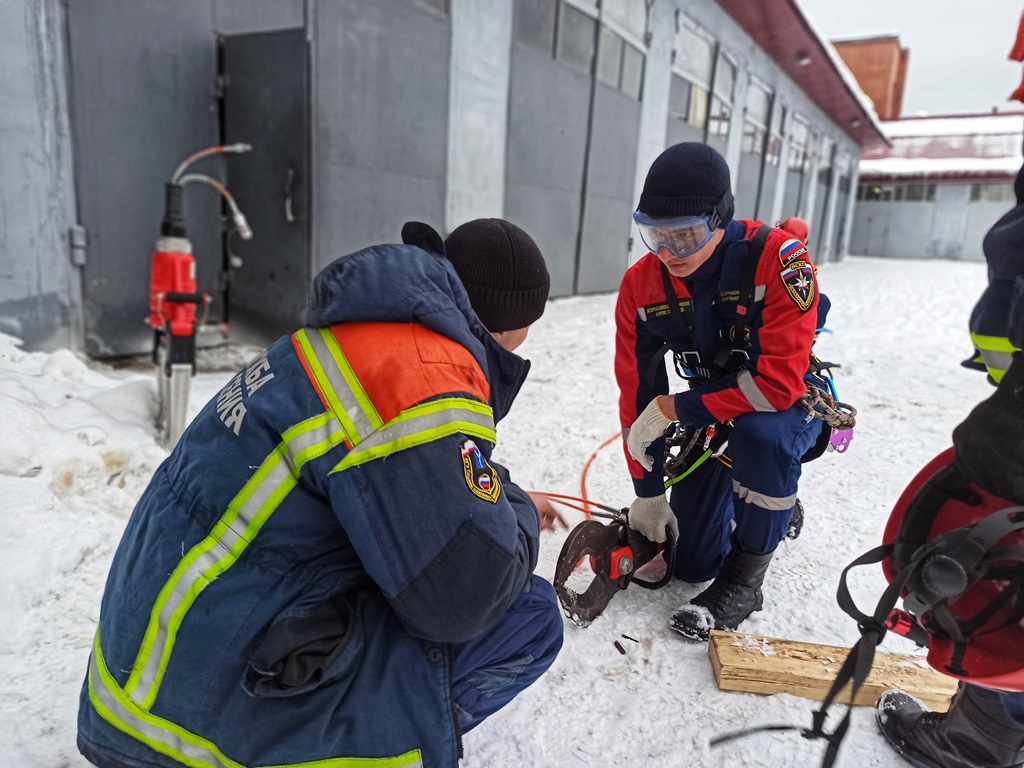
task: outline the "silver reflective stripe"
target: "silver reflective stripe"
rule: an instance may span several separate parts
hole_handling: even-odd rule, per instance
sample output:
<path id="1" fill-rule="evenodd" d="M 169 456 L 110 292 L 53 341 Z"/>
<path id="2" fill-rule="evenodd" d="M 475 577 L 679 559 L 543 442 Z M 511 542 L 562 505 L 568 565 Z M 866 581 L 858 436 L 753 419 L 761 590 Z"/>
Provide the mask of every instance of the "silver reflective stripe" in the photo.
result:
<path id="1" fill-rule="evenodd" d="M 123 732 L 155 751 L 192 768 L 245 768 L 243 765 L 225 756 L 215 744 L 165 719 L 143 710 L 127 697 L 110 674 L 102 657 L 99 635 L 97 631 L 90 658 L 88 682 L 90 700 L 98 715 Z M 420 750 L 412 750 L 402 755 L 380 758 L 337 757 L 277 766 L 282 768 L 423 768 Z"/>
<path id="2" fill-rule="evenodd" d="M 187 758 L 191 761 L 188 765 L 216 768 L 243 768 L 239 764 L 221 755 L 214 745 L 202 746 L 194 741 L 206 741 L 193 736 L 193 741 L 187 741 L 174 732 L 183 730 L 168 722 L 130 706 L 114 693 L 109 686 L 117 686 L 112 678 L 108 681 L 109 673 L 103 674 L 106 670 L 100 668 L 98 640 L 90 657 L 89 688 L 92 701 L 98 712 L 102 717 L 148 746 L 175 759 Z M 156 723 L 167 723 L 164 728 Z"/>
<path id="3" fill-rule="evenodd" d="M 743 394 L 754 409 L 759 412 L 776 412 L 777 410 L 767 399 L 755 382 L 751 373 L 747 370 L 742 370 L 737 376 L 738 387 Z"/>
<path id="4" fill-rule="evenodd" d="M 756 285 L 754 289 L 753 296 L 754 301 L 761 301 L 764 299 L 766 291 L 766 285 Z"/>
<path id="5" fill-rule="evenodd" d="M 304 464 L 344 440 L 345 433 L 338 421 L 328 412 L 299 423 L 285 432 L 284 441 L 269 456 L 233 501 L 209 534 L 191 549 L 172 574 L 159 596 L 126 690 L 135 702 L 145 709 L 152 705 L 172 649 L 174 637 L 187 611 L 202 590 L 231 567 L 294 485 Z"/>
<path id="6" fill-rule="evenodd" d="M 147 708 L 155 698 L 158 674 L 170 653 L 169 643 L 192 603 L 201 591 L 236 561 L 252 539 L 253 533 L 247 533 L 259 511 L 282 485 L 293 480 L 292 469 L 288 461 L 278 460 L 241 506 L 234 520 L 225 523 L 223 516 L 211 534 L 193 548 L 186 558 L 195 557 L 182 572 L 180 564 L 168 582 L 173 585 L 168 595 L 162 592 L 156 630 L 142 669 L 132 675 L 133 685 L 129 686 L 131 698 L 142 707 Z M 218 527 L 221 532 L 215 537 Z"/>
<path id="7" fill-rule="evenodd" d="M 318 329 L 306 329 L 305 335 L 324 374 L 329 384 L 347 416 L 351 422 L 361 440 L 371 434 L 374 430 L 367 416 L 357 400 L 326 342 Z"/>
<path id="8" fill-rule="evenodd" d="M 763 509 L 774 511 L 783 511 L 791 508 L 796 504 L 797 493 L 784 497 L 774 497 L 759 493 L 743 486 L 737 481 L 733 479 L 733 491 L 741 499 L 746 502 Z"/>
<path id="9" fill-rule="evenodd" d="M 433 441 L 445 435 L 460 431 L 494 441 L 494 423 L 489 407 L 486 412 L 456 407 L 432 411 L 419 415 L 400 417 L 365 439 L 357 446 L 335 467 L 335 471 L 398 452 L 407 448 Z"/>
<path id="10" fill-rule="evenodd" d="M 981 353 L 985 364 L 988 369 L 1004 373 L 1008 370 L 1012 362 L 1012 353 L 990 350 L 982 348 Z"/>

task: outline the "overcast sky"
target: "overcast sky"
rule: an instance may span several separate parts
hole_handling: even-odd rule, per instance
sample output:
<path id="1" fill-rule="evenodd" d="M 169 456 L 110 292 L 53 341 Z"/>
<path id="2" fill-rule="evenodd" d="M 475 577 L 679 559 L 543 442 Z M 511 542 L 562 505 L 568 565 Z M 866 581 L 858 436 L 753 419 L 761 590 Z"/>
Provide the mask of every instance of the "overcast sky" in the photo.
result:
<path id="1" fill-rule="evenodd" d="M 854 0 L 796 0 L 818 32 L 827 39 L 847 37 L 897 34 L 902 46 L 910 51 L 902 115 L 986 112 L 997 106 L 1000 111 L 1024 110 L 1024 104 L 1007 100 L 1020 81 L 1024 70 L 1020 63 L 1009 60 L 1008 55 L 1013 46 L 1024 0 Z"/>

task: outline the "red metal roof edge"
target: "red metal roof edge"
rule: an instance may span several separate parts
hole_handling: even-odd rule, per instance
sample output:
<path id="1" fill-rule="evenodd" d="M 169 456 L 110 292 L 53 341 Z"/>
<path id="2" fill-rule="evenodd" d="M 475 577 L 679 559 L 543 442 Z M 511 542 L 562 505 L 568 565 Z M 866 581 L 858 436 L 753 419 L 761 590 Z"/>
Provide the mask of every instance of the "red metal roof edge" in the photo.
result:
<path id="1" fill-rule="evenodd" d="M 877 145 L 891 146 L 891 142 L 882 129 L 879 121 L 873 110 L 866 109 L 861 97 L 866 100 L 866 96 L 855 93 L 837 65 L 838 54 L 827 50 L 824 46 L 831 45 L 817 34 L 794 0 L 716 0 L 722 8 L 808 97 L 848 136 L 862 148 Z M 838 90 L 844 95 L 855 116 L 837 115 L 829 96 Z M 795 64 L 794 53 L 809 47 L 815 48 L 810 65 L 799 67 Z M 802 33 L 797 41 L 784 35 L 779 39 L 779 27 L 786 25 Z M 822 87 L 811 74 L 819 75 L 824 74 L 829 82 Z"/>

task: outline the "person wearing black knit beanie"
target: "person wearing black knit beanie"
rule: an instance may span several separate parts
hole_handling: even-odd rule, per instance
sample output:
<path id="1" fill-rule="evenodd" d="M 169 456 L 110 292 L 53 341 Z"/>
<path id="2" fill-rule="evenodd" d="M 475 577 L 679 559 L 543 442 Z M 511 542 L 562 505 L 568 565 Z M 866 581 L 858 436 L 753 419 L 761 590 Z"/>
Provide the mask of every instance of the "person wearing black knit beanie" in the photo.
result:
<path id="1" fill-rule="evenodd" d="M 798 402 L 811 384 L 827 392 L 827 383 L 809 371 L 811 346 L 829 304 L 818 293 L 815 270 L 804 243 L 785 230 L 735 218 L 729 168 L 724 158 L 709 145 L 689 142 L 668 147 L 651 164 L 633 219 L 648 252 L 627 270 L 620 287 L 616 311 L 617 336 L 615 369 L 620 391 L 619 409 L 628 466 L 637 498 L 629 507 L 629 525 L 653 541 L 676 540 L 675 576 L 690 583 L 713 580 L 711 585 L 671 616 L 670 627 L 690 640 L 707 640 L 711 629 L 734 629 L 762 605 L 762 583 L 776 547 L 787 534 L 799 506 L 796 495 L 803 459 L 827 448 L 832 429 L 810 418 Z M 671 396 L 664 356 L 673 351 L 676 372 L 688 383 L 687 390 Z M 666 437 L 672 429 L 676 444 L 698 448 L 686 454 L 666 453 Z"/>
<path id="2" fill-rule="evenodd" d="M 490 219 L 459 226 L 447 243 L 424 222 L 406 222 L 401 242 L 374 245 L 340 256 L 321 269 L 310 285 L 304 325 L 274 342 L 212 398 L 191 423 L 142 494 L 111 564 L 79 707 L 77 747 L 89 763 L 106 768 L 170 768 L 188 765 L 416 765 L 458 768 L 464 737 L 542 676 L 561 651 L 564 624 L 554 587 L 536 571 L 546 498 L 534 499 L 492 455 L 500 427 L 530 371 L 530 363 L 512 351 L 544 310 L 550 282 L 542 255 L 529 235 L 508 222 Z M 148 714 L 131 700 L 132 676 L 151 701 L 159 687 L 160 717 Z M 182 621 L 168 629 L 157 618 L 168 604 Z"/>
<path id="3" fill-rule="evenodd" d="M 542 316 L 550 289 L 550 278 L 543 256 L 532 238 L 516 225 L 504 220 L 491 218 L 471 221 L 456 228 L 444 242 L 445 253 L 462 281 L 474 309 L 487 329 L 494 334 L 503 334 L 526 329 Z"/>

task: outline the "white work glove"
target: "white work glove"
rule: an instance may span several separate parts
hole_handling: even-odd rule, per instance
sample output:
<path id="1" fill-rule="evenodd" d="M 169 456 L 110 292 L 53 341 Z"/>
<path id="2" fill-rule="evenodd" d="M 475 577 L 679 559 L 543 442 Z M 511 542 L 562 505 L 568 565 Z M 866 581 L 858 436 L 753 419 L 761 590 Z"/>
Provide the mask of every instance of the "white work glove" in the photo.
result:
<path id="1" fill-rule="evenodd" d="M 630 506 L 628 513 L 628 524 L 635 530 L 656 543 L 662 543 L 666 541 L 666 528 L 671 529 L 674 539 L 678 540 L 679 530 L 678 522 L 665 496 L 661 495 L 654 497 L 637 497 Z"/>
<path id="2" fill-rule="evenodd" d="M 648 405 L 635 421 L 629 429 L 627 440 L 627 447 L 631 456 L 643 466 L 647 471 L 651 471 L 653 467 L 653 458 L 647 452 L 651 444 L 663 436 L 666 430 L 673 420 L 667 418 L 660 408 L 657 396 Z"/>

